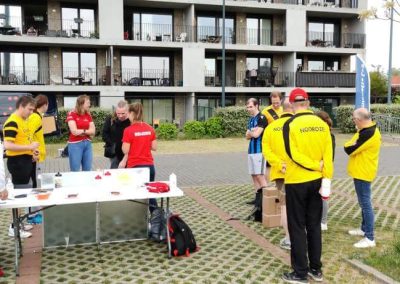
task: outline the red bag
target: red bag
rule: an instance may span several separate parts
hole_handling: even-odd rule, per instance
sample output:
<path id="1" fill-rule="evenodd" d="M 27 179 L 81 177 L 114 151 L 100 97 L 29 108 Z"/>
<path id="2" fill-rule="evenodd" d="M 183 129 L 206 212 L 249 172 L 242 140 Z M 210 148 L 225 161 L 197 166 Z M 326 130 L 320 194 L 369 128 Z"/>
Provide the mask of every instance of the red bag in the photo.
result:
<path id="1" fill-rule="evenodd" d="M 168 184 L 164 182 L 150 182 L 145 184 L 148 191 L 154 193 L 162 193 L 169 192 L 170 190 L 170 188 Z"/>

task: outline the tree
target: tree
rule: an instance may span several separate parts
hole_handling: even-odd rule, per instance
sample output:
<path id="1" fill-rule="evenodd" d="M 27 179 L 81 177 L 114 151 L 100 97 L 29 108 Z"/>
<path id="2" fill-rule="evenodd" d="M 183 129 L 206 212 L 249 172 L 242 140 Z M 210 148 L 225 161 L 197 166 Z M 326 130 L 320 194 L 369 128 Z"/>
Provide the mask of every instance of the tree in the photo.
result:
<path id="1" fill-rule="evenodd" d="M 387 94 L 387 77 L 379 68 L 375 71 L 371 71 L 370 73 L 371 97 L 374 101 L 374 103 L 382 102 L 382 98 L 385 98 Z"/>
<path id="2" fill-rule="evenodd" d="M 395 76 L 400 76 L 400 68 L 392 68 L 392 75 Z"/>
<path id="3" fill-rule="evenodd" d="M 400 23 L 400 1 L 398 0 L 382 0 L 383 4 L 380 10 L 376 7 L 371 7 L 371 9 L 361 11 L 359 14 L 359 18 L 362 19 L 373 19 L 390 20 L 390 11 L 393 6 L 393 21 L 399 23 Z"/>

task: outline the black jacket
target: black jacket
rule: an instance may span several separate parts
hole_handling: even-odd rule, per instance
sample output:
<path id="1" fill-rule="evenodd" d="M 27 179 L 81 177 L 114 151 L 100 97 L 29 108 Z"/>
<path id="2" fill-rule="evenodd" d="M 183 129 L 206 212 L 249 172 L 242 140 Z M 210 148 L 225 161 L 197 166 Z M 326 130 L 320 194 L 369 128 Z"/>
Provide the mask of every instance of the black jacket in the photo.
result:
<path id="1" fill-rule="evenodd" d="M 124 156 L 122 150 L 122 141 L 124 130 L 126 127 L 130 126 L 130 122 L 129 119 L 122 121 L 116 118 L 116 119 L 112 121 L 112 117 L 110 115 L 106 120 L 103 127 L 102 136 L 102 140 L 106 143 L 106 147 L 115 143 L 115 147 L 116 157 L 120 160 L 122 160 L 123 156 Z"/>

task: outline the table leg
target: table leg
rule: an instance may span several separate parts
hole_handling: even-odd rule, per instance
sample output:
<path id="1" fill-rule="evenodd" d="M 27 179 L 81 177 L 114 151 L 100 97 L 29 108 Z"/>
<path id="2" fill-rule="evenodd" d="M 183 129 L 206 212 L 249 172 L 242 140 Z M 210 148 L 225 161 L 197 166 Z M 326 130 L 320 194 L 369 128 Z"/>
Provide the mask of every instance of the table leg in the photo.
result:
<path id="1" fill-rule="evenodd" d="M 21 243 L 19 225 L 18 214 L 18 210 L 17 208 L 13 208 L 12 211 L 13 218 L 14 234 L 15 254 L 15 270 L 16 276 L 19 276 L 19 258 L 21 254 Z"/>
<path id="2" fill-rule="evenodd" d="M 169 197 L 167 197 L 166 205 L 166 209 L 165 213 L 166 217 L 167 235 L 168 254 L 168 258 L 171 258 L 172 254 L 171 253 L 171 243 L 169 229 Z"/>
<path id="3" fill-rule="evenodd" d="M 100 211 L 99 204 L 97 201 L 96 206 L 96 243 L 99 244 L 100 244 Z"/>

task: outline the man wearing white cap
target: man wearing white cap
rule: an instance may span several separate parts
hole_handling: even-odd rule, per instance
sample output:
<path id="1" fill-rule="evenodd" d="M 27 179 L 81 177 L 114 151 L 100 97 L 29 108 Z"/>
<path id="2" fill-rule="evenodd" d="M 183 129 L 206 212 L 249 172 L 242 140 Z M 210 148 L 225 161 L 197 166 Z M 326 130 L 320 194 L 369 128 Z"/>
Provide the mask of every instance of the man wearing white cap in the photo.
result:
<path id="1" fill-rule="evenodd" d="M 329 126 L 309 109 L 309 102 L 308 95 L 302 88 L 297 88 L 291 91 L 289 98 L 295 115 L 286 122 L 283 127 L 283 135 L 286 152 L 289 158 L 286 166 L 285 183 L 288 227 L 291 244 L 291 265 L 294 271 L 284 273 L 282 279 L 289 283 L 308 283 L 308 275 L 315 281 L 323 281 L 321 257 L 322 246 L 321 233 L 322 198 L 328 198 L 330 193 L 330 181 L 333 175 L 332 148 L 332 141 Z"/>

